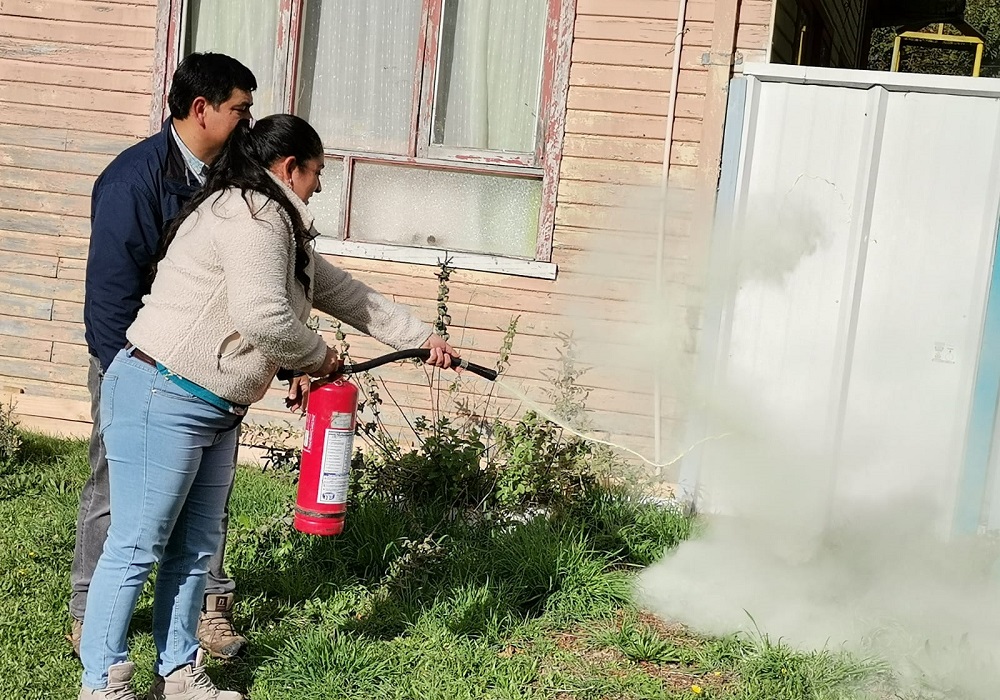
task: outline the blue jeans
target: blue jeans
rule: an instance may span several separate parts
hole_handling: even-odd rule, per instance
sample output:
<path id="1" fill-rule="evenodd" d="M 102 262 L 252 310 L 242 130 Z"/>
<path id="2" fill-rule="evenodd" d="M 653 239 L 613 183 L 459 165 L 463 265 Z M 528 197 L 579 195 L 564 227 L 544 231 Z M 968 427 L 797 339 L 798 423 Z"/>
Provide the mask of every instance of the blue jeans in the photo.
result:
<path id="1" fill-rule="evenodd" d="M 127 632 L 138 598 L 154 564 L 159 563 L 153 609 L 153 634 L 158 654 L 156 672 L 163 677 L 195 660 L 198 647 L 197 626 L 210 558 L 221 542 L 223 517 L 233 474 L 239 418 L 198 399 L 165 378 L 155 369 L 121 350 L 103 379 L 100 412 L 101 428 L 109 462 L 111 521 L 107 539 L 90 586 L 81 641 L 84 687 L 102 690 L 107 684 L 109 667 L 127 660 Z"/>
<path id="2" fill-rule="evenodd" d="M 70 611 L 72 618 L 83 621 L 88 593 L 93 574 L 102 552 L 110 523 L 110 488 L 105 447 L 100 432 L 100 395 L 103 376 L 98 359 L 92 355 L 88 375 L 88 387 L 91 397 L 91 411 L 93 426 L 89 448 L 90 474 L 81 490 L 73 561 L 70 572 L 71 588 Z M 223 537 L 219 547 L 210 560 L 208 576 L 206 582 L 206 596 L 231 594 L 235 592 L 235 581 L 227 576 L 224 565 L 226 532 L 228 527 L 228 509 L 223 521 Z"/>

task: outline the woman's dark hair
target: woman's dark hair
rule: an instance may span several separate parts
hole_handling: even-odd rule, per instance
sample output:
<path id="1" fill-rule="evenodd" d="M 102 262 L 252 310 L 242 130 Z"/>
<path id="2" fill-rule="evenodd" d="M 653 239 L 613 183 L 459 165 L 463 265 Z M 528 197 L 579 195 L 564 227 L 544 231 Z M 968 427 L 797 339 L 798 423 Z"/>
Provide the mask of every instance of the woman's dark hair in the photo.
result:
<path id="1" fill-rule="evenodd" d="M 249 121 L 241 121 L 229 137 L 209 171 L 205 184 L 172 221 L 163 237 L 157 262 L 161 261 L 183 221 L 213 195 L 231 188 L 238 188 L 255 219 L 262 207 L 255 209 L 250 198 L 250 192 L 258 192 L 277 203 L 291 220 L 296 246 L 295 274 L 308 292 L 310 281 L 305 271 L 309 261 L 307 245 L 311 239 L 310 232 L 284 190 L 269 174 L 269 169 L 275 162 L 291 156 L 299 167 L 310 160 L 323 158 L 323 146 L 319 135 L 307 121 L 291 114 L 278 114 L 261 119 L 251 128 Z M 154 278 L 157 270 L 155 264 L 151 273 Z"/>

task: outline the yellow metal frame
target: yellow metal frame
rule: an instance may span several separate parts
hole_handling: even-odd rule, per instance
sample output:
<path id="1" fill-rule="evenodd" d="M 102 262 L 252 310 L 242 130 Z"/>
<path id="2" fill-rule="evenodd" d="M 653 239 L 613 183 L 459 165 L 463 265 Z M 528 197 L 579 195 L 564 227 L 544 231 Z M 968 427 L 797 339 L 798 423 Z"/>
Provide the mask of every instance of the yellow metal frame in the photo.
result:
<path id="1" fill-rule="evenodd" d="M 899 72 L 902 42 L 906 39 L 920 41 L 935 41 L 943 43 L 968 44 L 975 45 L 976 53 L 972 76 L 979 78 L 983 60 L 985 43 L 983 38 L 977 36 L 944 34 L 944 23 L 939 23 L 937 33 L 913 31 L 906 31 L 896 36 L 894 43 L 891 72 Z"/>

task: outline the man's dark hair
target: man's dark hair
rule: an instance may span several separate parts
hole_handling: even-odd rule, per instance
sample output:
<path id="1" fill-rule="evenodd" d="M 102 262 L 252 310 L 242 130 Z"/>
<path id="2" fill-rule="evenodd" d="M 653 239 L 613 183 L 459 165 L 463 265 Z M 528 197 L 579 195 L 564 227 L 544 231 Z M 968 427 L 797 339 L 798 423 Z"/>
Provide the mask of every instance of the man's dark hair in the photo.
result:
<path id="1" fill-rule="evenodd" d="M 203 97 L 216 108 L 228 99 L 236 88 L 250 92 L 257 88 L 256 78 L 250 70 L 237 60 L 226 55 L 217 53 L 192 53 L 184 58 L 174 73 L 168 96 L 168 103 L 171 115 L 176 119 L 183 119 L 187 117 L 194 101 L 197 97 Z"/>

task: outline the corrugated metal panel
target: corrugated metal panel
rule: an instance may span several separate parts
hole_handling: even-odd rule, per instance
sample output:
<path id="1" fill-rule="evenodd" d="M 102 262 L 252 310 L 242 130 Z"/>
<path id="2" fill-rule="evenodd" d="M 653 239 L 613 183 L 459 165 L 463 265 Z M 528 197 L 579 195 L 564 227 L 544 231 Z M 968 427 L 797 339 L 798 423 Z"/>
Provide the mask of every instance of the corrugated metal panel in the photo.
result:
<path id="1" fill-rule="evenodd" d="M 967 441 L 990 444 L 996 408 L 994 401 L 986 435 L 969 433 L 997 230 L 1000 189 L 1000 81 L 771 66 L 748 66 L 742 138 L 737 151 L 730 150 L 733 223 L 716 231 L 716 264 L 729 270 L 716 330 L 713 379 L 716 391 L 749 394 L 757 408 L 777 424 L 786 424 L 818 453 L 838 456 L 832 488 L 853 498 L 912 492 L 935 495 L 943 503 L 942 522 L 956 516 L 955 497 L 983 480 L 965 459 Z"/>

